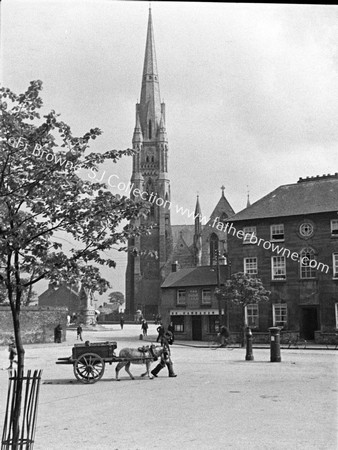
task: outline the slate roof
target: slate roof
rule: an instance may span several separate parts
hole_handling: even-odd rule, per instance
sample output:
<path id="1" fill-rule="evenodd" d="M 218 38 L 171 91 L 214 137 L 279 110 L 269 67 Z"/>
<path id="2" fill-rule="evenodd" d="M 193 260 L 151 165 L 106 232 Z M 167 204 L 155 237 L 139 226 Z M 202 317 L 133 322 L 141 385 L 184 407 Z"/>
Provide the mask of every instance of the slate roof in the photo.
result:
<path id="1" fill-rule="evenodd" d="M 278 217 L 301 215 L 338 211 L 338 174 L 319 177 L 313 177 L 304 179 L 300 178 L 298 182 L 294 184 L 282 185 L 253 204 L 233 216 L 229 221 L 238 221 Z"/>
<path id="2" fill-rule="evenodd" d="M 183 268 L 175 272 L 170 273 L 161 286 L 163 288 L 185 287 L 194 286 L 217 286 L 217 277 L 216 266 L 198 266 L 200 267 L 188 268 Z M 220 277 L 221 283 L 227 278 L 228 270 L 227 266 L 222 265 L 220 268 Z"/>

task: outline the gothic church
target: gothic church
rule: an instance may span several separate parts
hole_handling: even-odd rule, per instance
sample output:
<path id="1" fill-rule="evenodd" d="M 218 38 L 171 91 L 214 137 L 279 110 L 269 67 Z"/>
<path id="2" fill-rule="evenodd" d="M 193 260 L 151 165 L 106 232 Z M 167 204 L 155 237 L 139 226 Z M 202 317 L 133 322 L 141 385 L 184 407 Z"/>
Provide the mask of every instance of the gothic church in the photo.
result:
<path id="1" fill-rule="evenodd" d="M 224 190 L 222 186 L 222 194 L 207 224 L 203 227 L 201 221 L 202 216 L 198 196 L 195 211 L 195 223 L 191 225 L 171 225 L 170 216 L 170 205 L 171 197 L 168 167 L 168 140 L 166 132 L 166 123 L 165 104 L 161 103 L 151 10 L 149 9 L 148 25 L 141 90 L 140 102 L 136 104 L 136 119 L 132 143 L 133 149 L 137 151 L 133 157 L 131 183 L 133 187 L 131 198 L 135 199 L 135 191 L 139 190 L 142 194 L 142 198 L 148 198 L 152 205 L 148 217 L 132 222 L 136 225 L 155 223 L 149 235 L 138 236 L 130 240 L 126 276 L 126 312 L 133 314 L 139 308 L 147 318 L 158 313 L 161 296 L 161 285 L 170 272 L 173 262 L 182 268 L 214 264 L 215 249 L 225 252 L 227 248 L 226 234 L 209 225 L 215 220 L 223 221 L 235 214 L 224 195 Z M 147 250 L 157 252 L 157 258 L 147 254 Z"/>

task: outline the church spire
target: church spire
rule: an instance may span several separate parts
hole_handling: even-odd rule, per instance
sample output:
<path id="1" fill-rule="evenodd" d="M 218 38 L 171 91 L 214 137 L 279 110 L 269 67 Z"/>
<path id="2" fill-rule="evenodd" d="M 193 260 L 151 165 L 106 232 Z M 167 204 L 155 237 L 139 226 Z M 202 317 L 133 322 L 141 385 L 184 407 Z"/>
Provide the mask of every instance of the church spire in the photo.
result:
<path id="1" fill-rule="evenodd" d="M 156 137 L 161 118 L 161 106 L 156 55 L 151 10 L 149 7 L 148 27 L 144 63 L 139 112 L 140 110 L 140 121 L 144 139 L 150 140 L 154 140 Z"/>
<path id="2" fill-rule="evenodd" d="M 195 265 L 198 266 L 202 265 L 201 264 L 202 254 L 202 223 L 201 225 L 202 215 L 199 200 L 199 195 L 197 195 L 196 205 L 195 210 L 195 222 L 194 243 Z"/>

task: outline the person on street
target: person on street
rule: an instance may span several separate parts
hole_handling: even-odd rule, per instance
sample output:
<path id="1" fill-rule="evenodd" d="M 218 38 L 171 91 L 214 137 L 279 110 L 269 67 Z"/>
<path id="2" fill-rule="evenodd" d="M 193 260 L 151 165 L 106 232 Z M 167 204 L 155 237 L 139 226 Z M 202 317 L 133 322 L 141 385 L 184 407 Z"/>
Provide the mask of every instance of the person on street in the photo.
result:
<path id="1" fill-rule="evenodd" d="M 222 347 L 226 346 L 228 343 L 228 338 L 230 337 L 230 333 L 227 327 L 223 326 L 222 325 L 220 331 L 221 345 Z"/>
<path id="2" fill-rule="evenodd" d="M 165 331 L 164 327 L 162 323 L 160 323 L 160 325 L 157 329 L 158 334 L 157 341 L 155 342 L 159 342 L 161 341 L 163 336 L 164 336 Z"/>
<path id="3" fill-rule="evenodd" d="M 77 328 L 77 341 L 79 338 L 82 342 L 83 341 L 82 334 L 83 330 L 81 324 L 79 324 Z"/>
<path id="4" fill-rule="evenodd" d="M 54 342 L 57 343 L 61 343 L 62 335 L 62 327 L 60 323 L 55 327 L 54 332 Z"/>
<path id="5" fill-rule="evenodd" d="M 122 315 L 120 318 L 120 324 L 121 330 L 123 330 L 124 322 L 124 318 Z"/>
<path id="6" fill-rule="evenodd" d="M 159 364 L 151 371 L 151 374 L 155 377 L 157 377 L 159 372 L 166 366 L 167 366 L 168 370 L 168 376 L 171 377 L 177 377 L 177 374 L 174 373 L 173 364 L 172 360 L 171 359 L 171 353 L 170 346 L 169 344 L 172 338 L 172 336 L 171 332 L 167 332 L 162 336 L 161 343 L 162 347 L 163 345 L 163 351 L 161 355 L 161 360 Z"/>
<path id="7" fill-rule="evenodd" d="M 10 337 L 10 342 L 8 347 L 9 355 L 9 367 L 6 369 L 9 370 L 13 369 L 13 363 L 17 363 L 17 360 L 16 362 L 15 358 L 17 354 L 15 342 L 15 340 L 13 336 Z"/>
<path id="8" fill-rule="evenodd" d="M 168 326 L 167 330 L 172 333 L 172 338 L 171 340 L 173 344 L 174 340 L 174 326 L 173 322 L 170 322 L 169 326 Z"/>
<path id="9" fill-rule="evenodd" d="M 147 336 L 148 324 L 146 320 L 144 318 L 142 322 L 141 328 L 143 332 L 143 336 Z"/>

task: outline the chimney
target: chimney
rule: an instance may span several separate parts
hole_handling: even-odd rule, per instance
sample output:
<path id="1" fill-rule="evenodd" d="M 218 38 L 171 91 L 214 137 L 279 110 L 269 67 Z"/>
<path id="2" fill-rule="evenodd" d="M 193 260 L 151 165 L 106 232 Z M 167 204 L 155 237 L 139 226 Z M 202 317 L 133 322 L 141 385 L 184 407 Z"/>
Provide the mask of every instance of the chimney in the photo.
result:
<path id="1" fill-rule="evenodd" d="M 174 261 L 176 262 L 172 263 L 172 272 L 177 272 L 178 270 L 178 261 Z"/>

